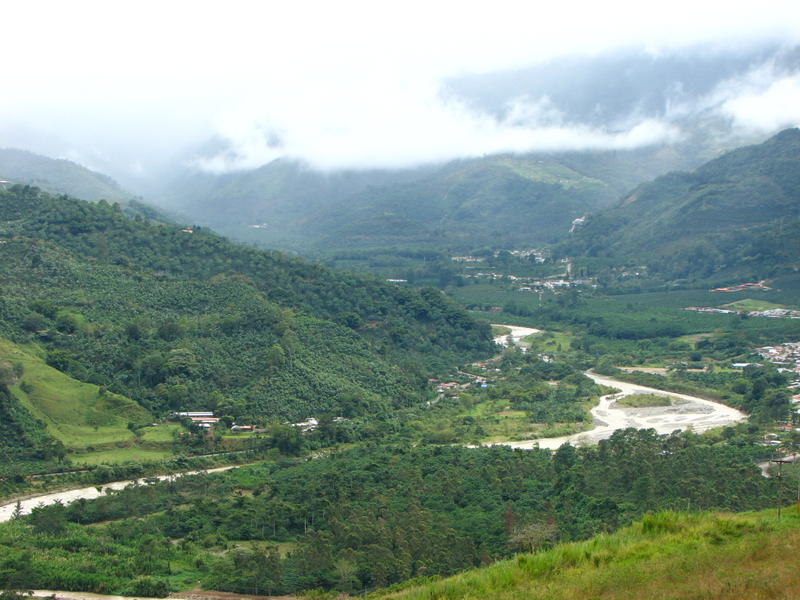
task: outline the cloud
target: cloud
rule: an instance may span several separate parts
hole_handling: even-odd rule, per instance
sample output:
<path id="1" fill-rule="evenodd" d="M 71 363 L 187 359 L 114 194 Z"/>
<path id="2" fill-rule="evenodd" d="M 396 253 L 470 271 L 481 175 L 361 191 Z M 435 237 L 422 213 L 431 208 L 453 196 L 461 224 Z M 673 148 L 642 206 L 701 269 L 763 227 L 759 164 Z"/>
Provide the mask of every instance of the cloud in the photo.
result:
<path id="1" fill-rule="evenodd" d="M 783 128 L 800 126 L 800 74 L 794 74 L 772 81 L 768 85 L 742 92 L 738 95 L 723 102 L 720 108 L 722 114 L 732 119 L 734 126 L 745 131 L 757 133 L 768 133 Z"/>
<path id="2" fill-rule="evenodd" d="M 640 116 L 623 125 L 590 126 L 570 118 L 542 94 L 513 100 L 504 116 L 491 115 L 442 93 L 443 82 L 452 77 L 528 67 L 565 55 L 589 57 L 614 49 L 644 49 L 654 57 L 685 48 L 732 48 L 775 38 L 792 44 L 800 40 L 800 8 L 791 0 L 735 5 L 723 0 L 651 4 L 628 0 L 589 3 L 573 0 L 547 4 L 508 0 L 496 0 L 492 5 L 454 0 L 384 3 L 359 0 L 324 2 L 259 3 L 231 0 L 225 4 L 179 0 L 173 2 L 78 0 L 68 2 L 32 0 L 10 4 L 2 15 L 7 25 L 0 40 L 0 55 L 13 58 L 4 62 L 0 114 L 0 131 L 14 123 L 41 132 L 101 164 L 117 164 L 120 172 L 156 172 L 153 162 L 167 163 L 174 155 L 215 135 L 229 143 L 229 151 L 196 160 L 196 164 L 215 171 L 254 167 L 284 155 L 324 168 L 407 166 L 461 156 L 536 150 L 616 148 L 657 143 L 679 135 L 668 119 Z M 730 105 L 731 119 L 748 111 L 746 106 Z M 57 152 L 43 142 L 38 151 Z M 0 141 L 9 146 L 19 137 Z"/>
<path id="3" fill-rule="evenodd" d="M 513 99 L 502 117 L 476 110 L 460 99 L 444 96 L 436 85 L 424 87 L 393 86 L 385 81 L 383 86 L 337 94 L 328 90 L 319 94 L 324 100 L 324 108 L 296 97 L 292 102 L 265 99 L 249 106 L 239 106 L 219 120 L 216 133 L 229 144 L 225 151 L 193 161 L 196 167 L 215 172 L 253 168 L 282 157 L 303 161 L 318 169 L 329 170 L 352 168 L 398 168 L 488 154 L 601 149 L 623 149 L 674 141 L 680 132 L 669 123 L 646 118 L 623 130 L 613 131 L 567 121 L 562 113 L 545 97 L 533 99 L 526 97 Z"/>

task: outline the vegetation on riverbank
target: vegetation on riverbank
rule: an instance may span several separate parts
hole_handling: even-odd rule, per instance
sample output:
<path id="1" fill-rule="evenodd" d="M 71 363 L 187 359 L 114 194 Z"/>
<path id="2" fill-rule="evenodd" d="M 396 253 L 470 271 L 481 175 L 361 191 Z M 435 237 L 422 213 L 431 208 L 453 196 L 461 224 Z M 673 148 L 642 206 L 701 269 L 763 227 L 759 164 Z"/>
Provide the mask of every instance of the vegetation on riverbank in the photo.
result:
<path id="1" fill-rule="evenodd" d="M 285 593 L 318 587 L 350 592 L 398 583 L 411 577 L 445 575 L 555 542 L 582 539 L 623 526 L 650 510 L 681 508 L 751 510 L 774 504 L 778 481 L 762 477 L 753 460 L 761 451 L 741 429 L 738 446 L 687 433 L 660 437 L 649 431 L 623 430 L 595 447 L 521 451 L 503 447 L 475 448 L 426 446 L 358 447 L 305 462 L 268 462 L 206 477 L 196 476 L 111 493 L 96 500 L 38 508 L 31 515 L 0 526 L 0 587 L 68 589 L 140 595 L 144 580 L 162 592 L 189 588 L 200 582 L 208 588 L 259 594 Z M 282 556 L 275 546 L 291 542 L 293 550 Z"/>
<path id="2" fill-rule="evenodd" d="M 662 407 L 671 406 L 675 399 L 668 395 L 649 393 L 643 393 L 639 394 L 629 394 L 615 401 L 615 405 L 619 406 L 632 408 L 655 407 Z"/>

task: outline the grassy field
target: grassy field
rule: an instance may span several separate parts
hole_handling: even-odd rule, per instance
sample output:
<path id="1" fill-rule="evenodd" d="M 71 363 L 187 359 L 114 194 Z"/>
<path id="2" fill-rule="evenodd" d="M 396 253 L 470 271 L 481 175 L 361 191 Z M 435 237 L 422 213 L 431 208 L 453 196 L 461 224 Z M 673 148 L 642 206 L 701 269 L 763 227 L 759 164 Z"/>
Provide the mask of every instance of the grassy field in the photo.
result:
<path id="1" fill-rule="evenodd" d="M 489 598 L 496 600 L 675 600 L 737 600 L 796 599 L 800 576 L 795 557 L 800 541 L 800 513 L 787 509 L 779 521 L 774 511 L 746 514 L 696 514 L 660 513 L 648 515 L 640 522 L 610 535 L 601 535 L 584 542 L 562 544 L 535 554 L 520 554 L 515 558 L 438 581 L 397 587 L 370 595 L 373 600 L 392 598 L 398 600 L 470 599 Z"/>
<path id="2" fill-rule="evenodd" d="M 496 325 L 492 325 L 492 336 L 495 337 L 507 335 L 511 333 L 511 328 Z"/>
<path id="3" fill-rule="evenodd" d="M 573 337 L 567 333 L 563 332 L 551 330 L 529 336 L 523 340 L 530 344 L 530 351 L 535 352 L 551 354 L 568 351 Z"/>
<path id="4" fill-rule="evenodd" d="M 741 311 L 763 311 L 773 309 L 787 308 L 784 305 L 766 301 L 748 298 L 721 305 L 724 308 Z"/>
<path id="5" fill-rule="evenodd" d="M 4 339 L 0 339 L 0 359 L 23 366 L 23 375 L 17 385 L 11 387 L 12 392 L 26 408 L 45 423 L 51 435 L 62 442 L 71 451 L 98 445 L 133 440 L 134 436 L 127 426 L 129 422 L 150 422 L 152 418 L 147 411 L 129 399 L 103 390 L 96 385 L 80 382 L 46 364 L 35 347 L 22 347 Z"/>
<path id="6" fill-rule="evenodd" d="M 110 464 L 132 462 L 138 462 L 159 461 L 171 457 L 172 453 L 168 450 L 161 449 L 143 448 L 134 446 L 123 448 L 115 448 L 104 450 L 97 450 L 86 453 L 72 453 L 68 454 L 68 458 L 76 465 L 92 466 L 102 464 Z"/>
<path id="7" fill-rule="evenodd" d="M 174 423 L 165 423 L 154 426 L 143 428 L 142 430 L 142 440 L 146 442 L 159 442 L 164 443 L 173 441 L 175 432 L 183 431 L 183 427 L 181 425 Z"/>
<path id="8" fill-rule="evenodd" d="M 507 398 L 485 399 L 476 402 L 474 397 L 467 395 L 457 399 L 445 399 L 432 410 L 412 416 L 410 425 L 423 432 L 423 437 L 439 443 L 494 443 L 525 440 L 537 438 L 562 436 L 581 432 L 592 427 L 591 418 L 584 422 L 555 423 L 534 423 L 525 411 L 512 409 Z M 587 401 L 581 406 L 587 413 L 595 405 L 597 401 Z"/>
<path id="9" fill-rule="evenodd" d="M 648 393 L 641 394 L 631 394 L 619 399 L 614 403 L 618 406 L 634 408 L 653 407 L 660 407 L 671 406 L 674 400 L 668 395 Z"/>

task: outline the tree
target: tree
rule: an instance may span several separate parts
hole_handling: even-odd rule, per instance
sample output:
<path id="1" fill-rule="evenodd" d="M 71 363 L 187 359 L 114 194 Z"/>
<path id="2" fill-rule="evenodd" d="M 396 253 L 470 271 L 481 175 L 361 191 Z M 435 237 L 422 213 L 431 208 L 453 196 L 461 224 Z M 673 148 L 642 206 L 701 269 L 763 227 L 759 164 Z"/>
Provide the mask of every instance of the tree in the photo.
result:
<path id="1" fill-rule="evenodd" d="M 293 455 L 298 454 L 302 447 L 303 443 L 302 437 L 298 428 L 287 425 L 274 425 L 269 428 L 269 433 L 272 439 L 272 443 L 283 455 Z"/>
<path id="2" fill-rule="evenodd" d="M 516 527 L 511 536 L 511 542 L 513 546 L 524 551 L 530 552 L 534 552 L 538 549 L 548 546 L 557 540 L 558 534 L 558 529 L 554 520 L 551 519 L 546 521 L 540 521 L 529 523 Z"/>
<path id="3" fill-rule="evenodd" d="M 278 344 L 274 344 L 269 350 L 265 359 L 265 363 L 267 368 L 270 372 L 274 372 L 283 367 L 286 361 L 286 355 L 282 347 Z"/>
<path id="4" fill-rule="evenodd" d="M 4 361 L 0 362 L 0 386 L 9 386 L 13 385 L 16 381 L 16 376 L 14 368 L 11 363 Z"/>
<path id="5" fill-rule="evenodd" d="M 58 501 L 49 505 L 41 505 L 34 508 L 31 513 L 31 522 L 36 533 L 53 536 L 58 535 L 64 531 L 66 526 L 66 515 L 65 508 L 61 502 Z"/>

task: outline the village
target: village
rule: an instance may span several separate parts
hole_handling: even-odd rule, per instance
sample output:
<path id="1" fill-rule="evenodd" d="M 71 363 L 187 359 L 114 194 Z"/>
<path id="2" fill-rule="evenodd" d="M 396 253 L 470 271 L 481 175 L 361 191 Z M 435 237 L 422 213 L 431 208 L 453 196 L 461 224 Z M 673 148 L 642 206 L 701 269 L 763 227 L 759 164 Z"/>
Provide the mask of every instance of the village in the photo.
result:
<path id="1" fill-rule="evenodd" d="M 749 317 L 766 318 L 777 318 L 800 319 L 800 311 L 791 309 L 779 308 L 775 308 L 764 310 L 754 310 L 750 311 L 710 307 L 703 307 L 691 306 L 684 309 L 685 310 L 704 313 L 727 314 L 738 314 L 745 315 Z"/>
<path id="2" fill-rule="evenodd" d="M 791 342 L 773 346 L 767 346 L 756 348 L 754 352 L 760 356 L 767 362 L 777 367 L 778 371 L 789 375 L 791 380 L 788 386 L 792 393 L 793 415 L 792 422 L 785 422 L 776 428 L 784 435 L 791 432 L 799 433 L 800 429 L 794 426 L 800 416 L 800 342 Z M 765 444 L 775 446 L 785 445 L 778 433 L 766 433 L 765 438 Z M 742 363 L 749 366 L 751 363 Z"/>
<path id="3" fill-rule="evenodd" d="M 172 413 L 175 420 L 181 421 L 188 420 L 198 429 L 213 430 L 223 427 L 229 428 L 230 432 L 235 434 L 252 433 L 266 433 L 266 429 L 257 427 L 254 425 L 241 425 L 234 422 L 229 422 L 223 417 L 215 416 L 213 411 L 184 411 Z M 310 417 L 305 420 L 300 422 L 294 423 L 285 422 L 284 424 L 298 429 L 304 433 L 309 433 L 317 429 L 319 425 L 319 420 L 313 417 Z M 331 420 L 335 423 L 347 421 L 345 417 L 335 417 Z"/>

